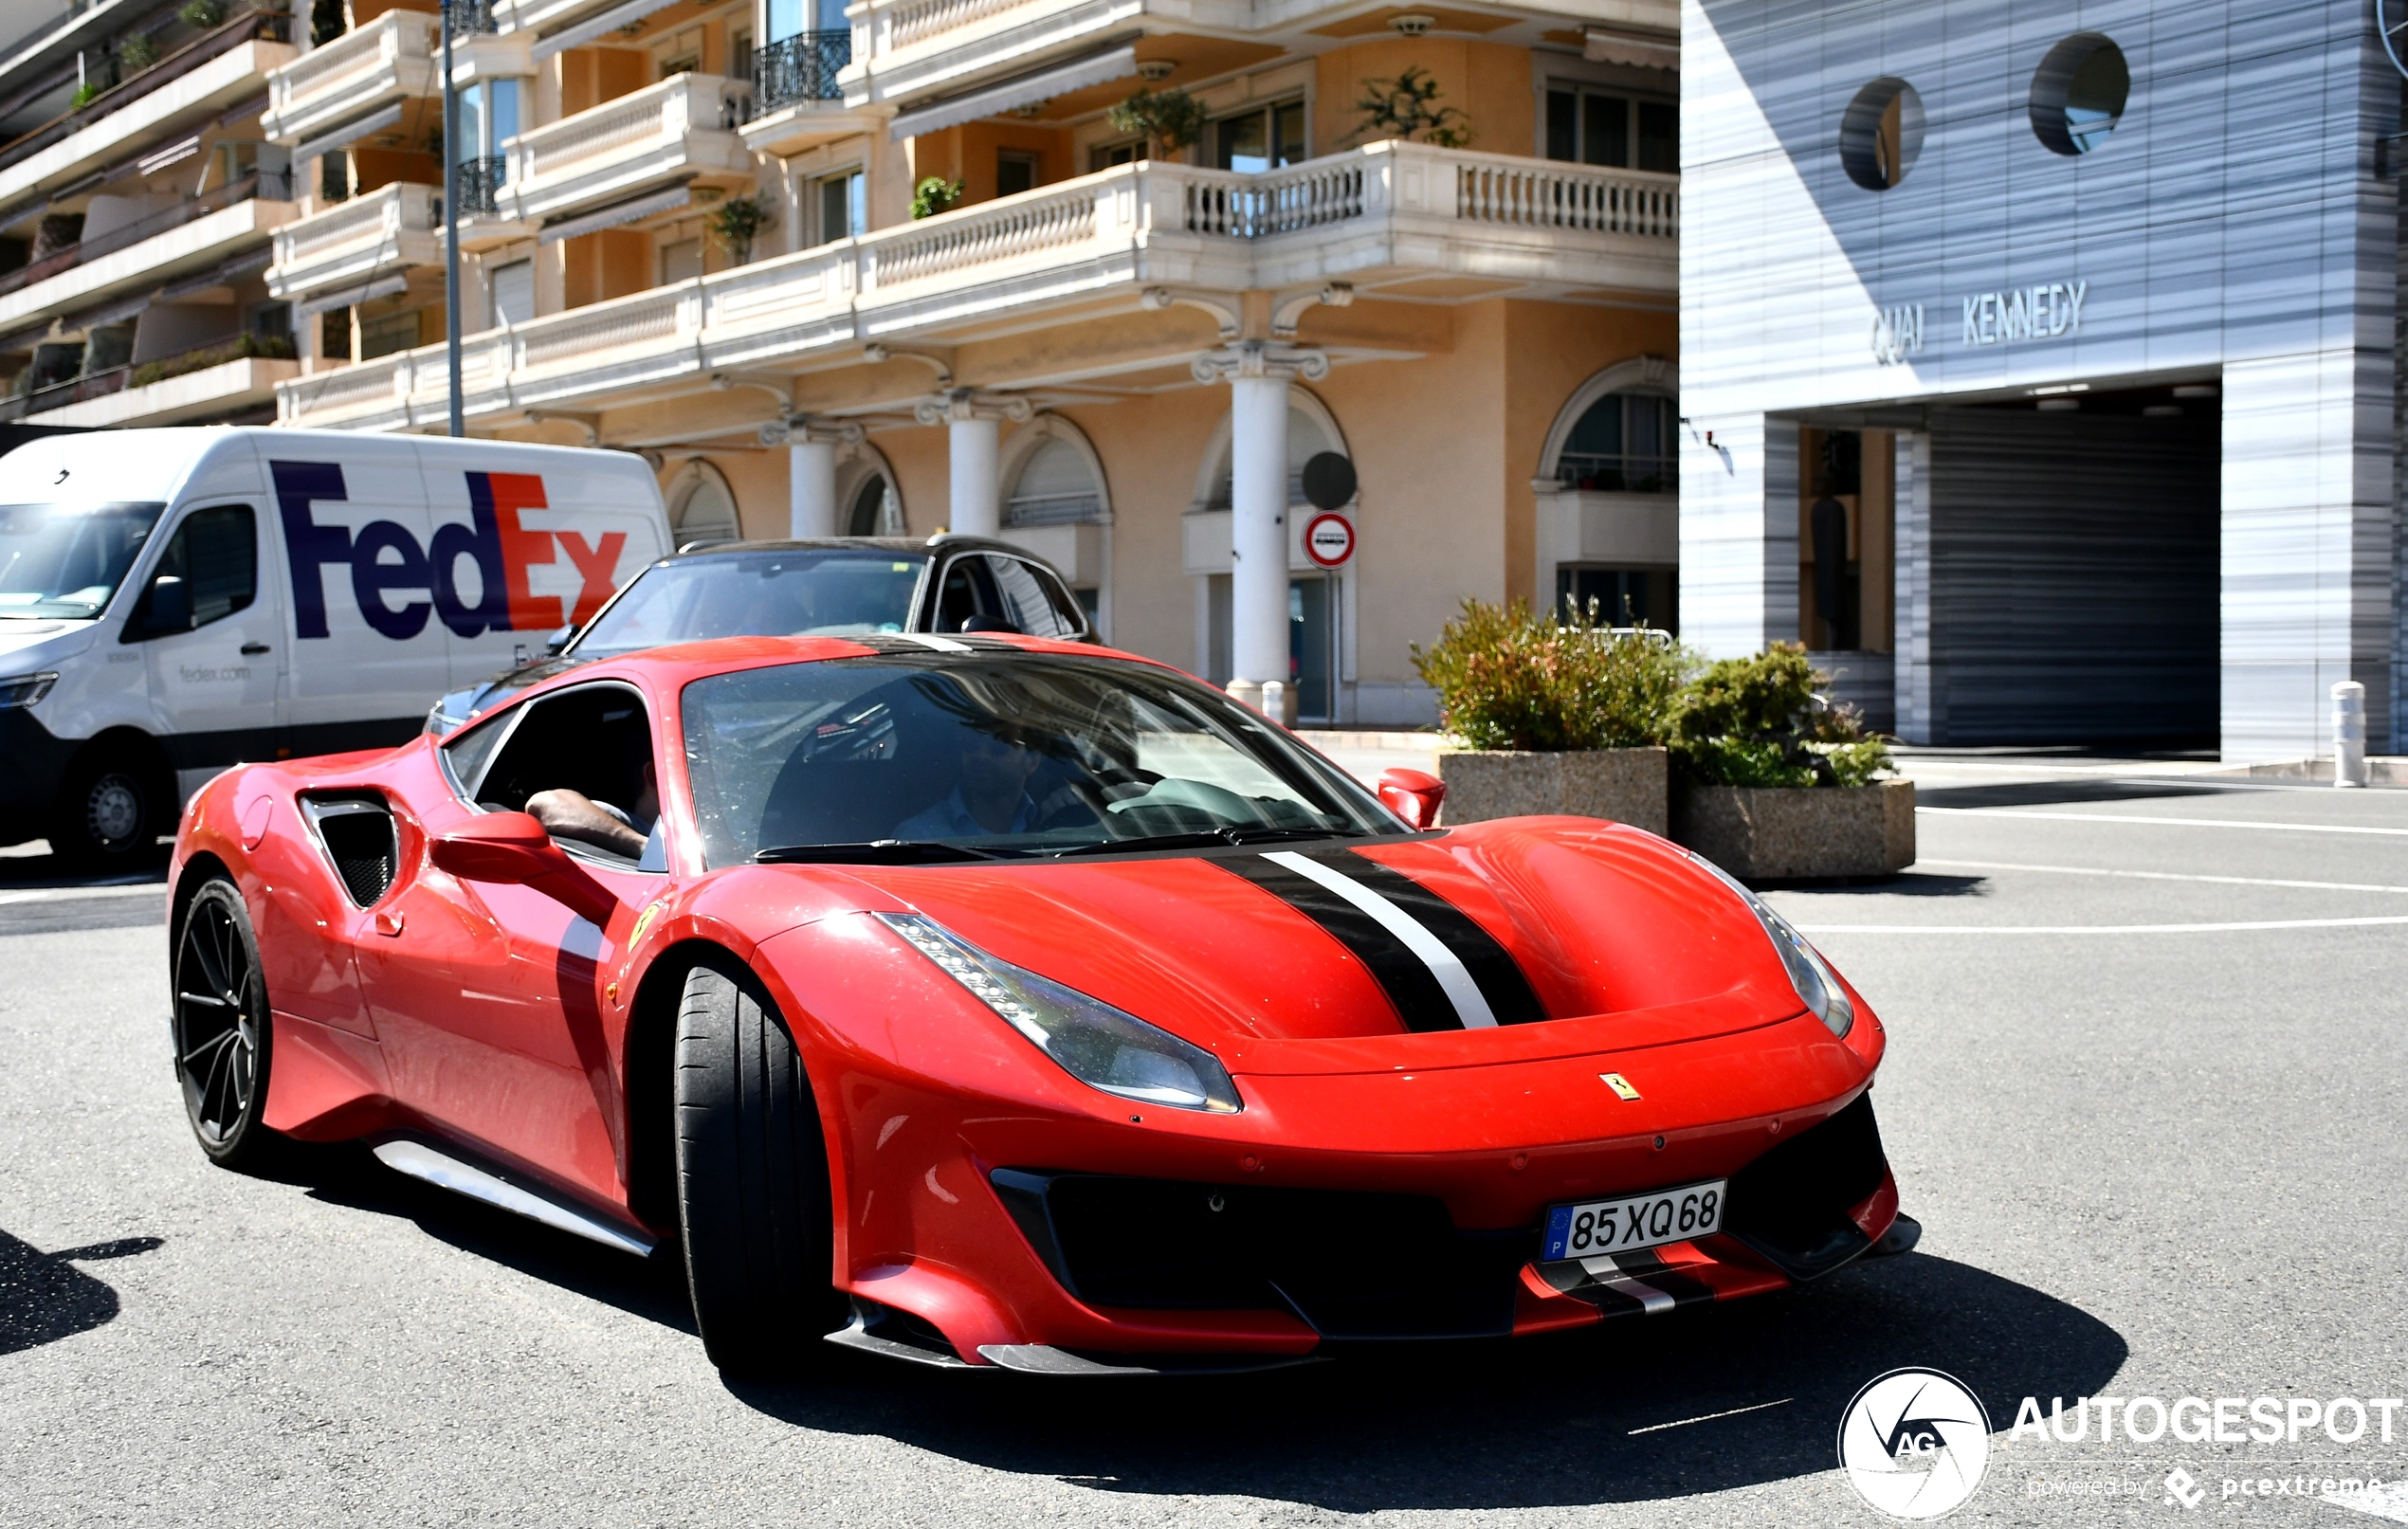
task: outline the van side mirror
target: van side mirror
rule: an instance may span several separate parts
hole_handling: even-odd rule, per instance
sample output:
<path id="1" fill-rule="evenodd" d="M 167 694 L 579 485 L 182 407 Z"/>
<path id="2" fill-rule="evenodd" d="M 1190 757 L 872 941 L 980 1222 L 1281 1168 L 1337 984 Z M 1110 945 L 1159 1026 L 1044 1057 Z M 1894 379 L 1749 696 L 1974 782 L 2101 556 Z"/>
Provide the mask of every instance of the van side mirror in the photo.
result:
<path id="1" fill-rule="evenodd" d="M 193 612 L 190 588 L 180 576 L 161 573 L 150 586 L 143 627 L 146 634 L 157 635 L 189 631 L 193 628 Z"/>
<path id="2" fill-rule="evenodd" d="M 547 657 L 558 655 L 575 637 L 578 629 L 574 623 L 559 628 L 550 634 L 545 643 L 545 650 Z"/>
<path id="3" fill-rule="evenodd" d="M 1381 802 L 1416 830 L 1435 828 L 1446 793 L 1446 787 L 1442 781 L 1425 772 L 1405 768 L 1392 768 L 1383 772 L 1378 780 L 1377 793 Z"/>
<path id="4" fill-rule="evenodd" d="M 464 881 L 529 885 L 598 926 L 606 926 L 610 916 L 619 905 L 617 899 L 583 866 L 567 854 L 534 817 L 524 812 L 505 811 L 482 815 L 432 841 L 429 855 L 435 866 Z"/>

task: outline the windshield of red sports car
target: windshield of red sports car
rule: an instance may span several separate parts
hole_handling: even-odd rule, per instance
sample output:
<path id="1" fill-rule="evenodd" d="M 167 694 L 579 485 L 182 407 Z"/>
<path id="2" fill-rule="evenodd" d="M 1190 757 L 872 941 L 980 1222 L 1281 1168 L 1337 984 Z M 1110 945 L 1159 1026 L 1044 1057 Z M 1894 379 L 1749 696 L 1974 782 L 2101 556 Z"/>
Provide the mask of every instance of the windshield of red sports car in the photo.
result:
<path id="1" fill-rule="evenodd" d="M 972 655 L 886 655 L 757 667 L 696 680 L 682 694 L 683 729 L 699 833 L 712 868 L 756 860 L 909 864 L 1104 852 L 1395 833 L 1404 827 L 1359 785 L 1216 690 L 1149 665 L 1108 659 L 989 651 Z"/>
<path id="2" fill-rule="evenodd" d="M 910 620 L 912 602 L 927 555 L 868 549 L 807 547 L 689 556 L 649 567 L 577 637 L 571 650 L 581 658 L 598 658 L 672 644 L 731 636 L 783 635 L 850 635 L 902 631 Z"/>

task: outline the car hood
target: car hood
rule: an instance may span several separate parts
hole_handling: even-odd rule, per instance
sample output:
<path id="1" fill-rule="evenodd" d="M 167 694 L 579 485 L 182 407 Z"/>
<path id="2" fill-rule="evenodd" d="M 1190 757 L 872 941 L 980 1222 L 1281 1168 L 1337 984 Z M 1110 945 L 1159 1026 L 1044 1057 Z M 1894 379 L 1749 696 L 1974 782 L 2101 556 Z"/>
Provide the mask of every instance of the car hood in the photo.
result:
<path id="1" fill-rule="evenodd" d="M 1336 841 L 1243 850 L 1046 863 L 849 868 L 845 871 L 1004 960 L 1073 987 L 1217 1051 L 1233 1072 L 1320 1072 L 1484 1064 L 1676 1043 L 1783 1021 L 1803 1008 L 1760 926 L 1737 897 L 1665 842 L 1637 830 L 1587 819 L 1517 819 L 1408 839 Z M 1367 910 L 1340 884 L 1368 889 L 1385 909 Z M 1474 1017 L 1484 1003 L 1496 1027 Z"/>
<path id="2" fill-rule="evenodd" d="M 0 618 L 0 671 L 12 675 L 62 661 L 82 650 L 91 641 L 98 622 L 88 619 L 37 618 Z"/>

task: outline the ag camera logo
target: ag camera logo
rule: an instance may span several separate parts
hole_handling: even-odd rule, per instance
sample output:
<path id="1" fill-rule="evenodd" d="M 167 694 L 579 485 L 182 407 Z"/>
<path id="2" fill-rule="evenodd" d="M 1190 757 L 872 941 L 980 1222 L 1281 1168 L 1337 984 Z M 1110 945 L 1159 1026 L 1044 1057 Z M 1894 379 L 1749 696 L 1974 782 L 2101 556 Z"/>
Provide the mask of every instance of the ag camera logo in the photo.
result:
<path id="1" fill-rule="evenodd" d="M 1986 1410 L 1967 1386 L 1943 1372 L 1904 1367 L 1880 1375 L 1860 1390 L 1844 1411 L 1838 1436 L 1838 1456 L 1852 1484 L 1869 1505 L 1894 1519 L 1919 1520 L 1942 1517 L 1968 1500 L 1979 1486 L 1986 1465 L 1990 1430 Z"/>

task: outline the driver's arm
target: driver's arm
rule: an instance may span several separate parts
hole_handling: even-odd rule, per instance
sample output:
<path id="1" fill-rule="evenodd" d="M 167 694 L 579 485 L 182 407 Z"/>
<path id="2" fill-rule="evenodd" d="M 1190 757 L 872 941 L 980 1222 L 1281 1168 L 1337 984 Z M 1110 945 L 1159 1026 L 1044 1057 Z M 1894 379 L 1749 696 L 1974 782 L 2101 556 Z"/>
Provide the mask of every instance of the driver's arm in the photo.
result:
<path id="1" fill-rule="evenodd" d="M 647 836 L 579 792 L 556 788 L 532 794 L 527 801 L 525 810 L 553 836 L 586 843 L 629 858 L 641 857 L 647 842 Z"/>

